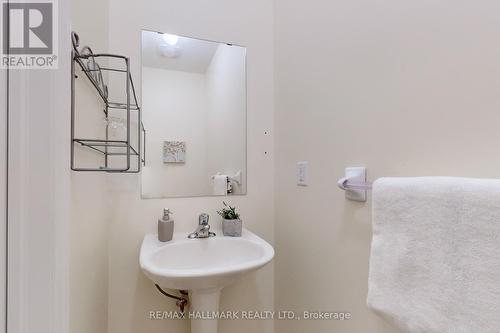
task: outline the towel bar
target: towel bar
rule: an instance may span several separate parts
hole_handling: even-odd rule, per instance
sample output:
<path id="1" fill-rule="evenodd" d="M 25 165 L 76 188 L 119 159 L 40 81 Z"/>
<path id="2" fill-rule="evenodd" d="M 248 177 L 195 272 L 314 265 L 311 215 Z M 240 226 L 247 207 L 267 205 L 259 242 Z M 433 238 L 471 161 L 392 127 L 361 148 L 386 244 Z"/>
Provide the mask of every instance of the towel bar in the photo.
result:
<path id="1" fill-rule="evenodd" d="M 338 181 L 338 187 L 343 190 L 353 189 L 354 190 L 368 190 L 372 189 L 372 184 L 368 182 L 362 183 L 361 183 L 350 181 L 350 179 L 346 177 L 342 178 Z"/>

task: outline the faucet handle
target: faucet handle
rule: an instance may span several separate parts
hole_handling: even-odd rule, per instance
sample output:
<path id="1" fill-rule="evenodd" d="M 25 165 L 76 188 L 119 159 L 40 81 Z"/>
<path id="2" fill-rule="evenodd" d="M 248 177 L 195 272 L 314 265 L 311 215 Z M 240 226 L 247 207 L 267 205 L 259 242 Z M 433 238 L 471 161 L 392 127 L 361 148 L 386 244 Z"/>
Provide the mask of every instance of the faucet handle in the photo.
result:
<path id="1" fill-rule="evenodd" d="M 209 215 L 205 213 L 203 213 L 199 215 L 199 225 L 208 225 L 209 221 Z"/>
<path id="2" fill-rule="evenodd" d="M 210 225 L 208 224 L 209 220 L 209 215 L 205 213 L 203 213 L 199 215 L 199 225 L 196 230 L 188 235 L 189 240 L 190 239 L 199 238 L 207 238 L 216 236 L 216 234 L 212 232 L 210 232 Z"/>

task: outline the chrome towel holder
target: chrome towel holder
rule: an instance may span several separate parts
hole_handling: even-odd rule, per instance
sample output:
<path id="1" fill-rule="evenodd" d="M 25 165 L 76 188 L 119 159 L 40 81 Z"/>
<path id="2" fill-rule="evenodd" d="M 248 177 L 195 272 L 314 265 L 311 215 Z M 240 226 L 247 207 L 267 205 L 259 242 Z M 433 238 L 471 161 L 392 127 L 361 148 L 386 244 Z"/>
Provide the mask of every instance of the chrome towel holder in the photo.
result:
<path id="1" fill-rule="evenodd" d="M 349 167 L 345 169 L 345 177 L 338 180 L 337 185 L 339 188 L 345 191 L 345 195 L 348 200 L 363 202 L 365 202 L 367 197 L 367 190 L 372 189 L 372 184 L 366 180 L 366 167 Z"/>

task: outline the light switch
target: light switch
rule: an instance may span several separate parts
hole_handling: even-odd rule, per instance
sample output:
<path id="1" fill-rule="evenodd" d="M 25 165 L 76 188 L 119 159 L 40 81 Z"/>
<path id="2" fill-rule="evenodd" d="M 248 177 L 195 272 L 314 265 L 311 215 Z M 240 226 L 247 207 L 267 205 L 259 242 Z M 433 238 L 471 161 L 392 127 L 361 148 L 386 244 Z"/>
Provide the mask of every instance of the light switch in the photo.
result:
<path id="1" fill-rule="evenodd" d="M 297 185 L 302 186 L 308 186 L 308 162 L 306 161 L 300 161 L 302 162 L 297 162 Z"/>

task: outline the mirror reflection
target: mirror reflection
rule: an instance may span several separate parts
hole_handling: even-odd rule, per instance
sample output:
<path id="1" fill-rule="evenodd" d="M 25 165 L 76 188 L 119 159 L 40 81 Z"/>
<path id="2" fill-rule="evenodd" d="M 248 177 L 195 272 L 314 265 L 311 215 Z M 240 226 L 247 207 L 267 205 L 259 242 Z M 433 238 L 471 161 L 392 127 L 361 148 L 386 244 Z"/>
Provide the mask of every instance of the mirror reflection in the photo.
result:
<path id="1" fill-rule="evenodd" d="M 240 46 L 185 37 L 172 34 L 147 31 L 142 31 L 142 91 L 143 121 L 148 134 L 145 144 L 147 160 L 142 172 L 142 198 L 239 195 L 246 193 L 246 49 Z"/>

